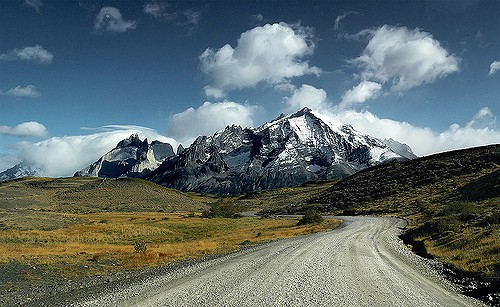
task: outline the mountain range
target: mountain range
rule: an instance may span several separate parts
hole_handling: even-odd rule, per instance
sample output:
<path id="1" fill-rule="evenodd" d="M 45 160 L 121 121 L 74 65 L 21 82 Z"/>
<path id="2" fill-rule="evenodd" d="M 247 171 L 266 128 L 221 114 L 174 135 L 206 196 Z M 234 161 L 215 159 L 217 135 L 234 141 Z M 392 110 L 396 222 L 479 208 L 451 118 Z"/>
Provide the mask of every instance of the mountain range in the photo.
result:
<path id="1" fill-rule="evenodd" d="M 349 125 L 332 123 L 317 112 L 305 108 L 291 115 L 283 115 L 256 128 L 243 128 L 237 125 L 231 125 L 211 136 L 199 136 L 186 150 L 180 146 L 175 154 L 171 145 L 157 141 L 140 140 L 137 133 L 120 142 L 117 146 L 93 163 L 81 170 L 76 172 L 74 176 L 111 177 L 109 178 L 130 177 L 143 178 L 165 186 L 183 191 L 192 191 L 219 195 L 238 194 L 267 189 L 299 185 L 309 181 L 329 179 L 342 179 L 369 167 L 390 162 L 408 160 L 416 157 L 409 146 L 393 140 L 381 140 L 359 132 Z M 17 164 L 14 168 L 0 173 L 0 179 L 6 180 L 24 176 L 38 176 L 36 168 L 27 168 Z"/>
<path id="2" fill-rule="evenodd" d="M 327 179 L 339 179 L 347 177 L 358 171 L 372 166 L 389 162 L 402 161 L 415 157 L 410 148 L 393 140 L 387 142 L 358 132 L 349 125 L 336 126 L 321 118 L 319 114 L 305 108 L 294 114 L 280 117 L 257 128 L 245 128 L 235 125 L 229 126 L 211 136 L 199 136 L 191 146 L 179 154 L 168 159 L 159 167 L 144 178 L 168 187 L 186 191 L 193 191 L 220 195 L 246 193 L 252 191 L 298 185 L 308 181 Z"/>
<path id="3" fill-rule="evenodd" d="M 163 142 L 155 141 L 148 143 L 147 137 L 142 142 L 137 134 L 130 135 L 130 137 L 119 142 L 116 147 L 104 155 L 98 160 L 87 167 L 75 173 L 74 176 L 81 177 L 87 176 L 94 177 L 105 177 L 109 178 L 130 177 L 142 178 L 154 170 L 164 161 L 175 154 L 171 145 Z"/>

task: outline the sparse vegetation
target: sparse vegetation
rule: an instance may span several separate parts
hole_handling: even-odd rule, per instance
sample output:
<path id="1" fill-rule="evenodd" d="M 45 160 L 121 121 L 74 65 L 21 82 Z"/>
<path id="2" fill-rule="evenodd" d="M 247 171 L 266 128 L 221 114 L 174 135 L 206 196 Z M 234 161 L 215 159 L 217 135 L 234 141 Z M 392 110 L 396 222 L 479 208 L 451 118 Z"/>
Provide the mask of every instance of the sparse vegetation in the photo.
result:
<path id="1" fill-rule="evenodd" d="M 142 268 L 232 251 L 246 245 L 321 231 L 335 227 L 341 222 L 330 220 L 322 224 L 296 227 L 297 220 L 246 218 L 230 219 L 216 216 L 234 216 L 242 209 L 229 199 L 221 199 L 192 194 L 184 194 L 140 180 L 85 178 L 51 179 L 32 178 L 0 183 L 0 265 L 0 275 L 10 276 L 12 270 L 23 269 L 10 278 L 0 280 L 0 288 L 7 290 L 23 285 L 88 275 L 101 275 L 116 271 Z M 214 208 L 206 211 L 214 215 L 209 219 L 201 217 L 201 209 Z M 73 202 L 65 204 L 70 194 Z"/>

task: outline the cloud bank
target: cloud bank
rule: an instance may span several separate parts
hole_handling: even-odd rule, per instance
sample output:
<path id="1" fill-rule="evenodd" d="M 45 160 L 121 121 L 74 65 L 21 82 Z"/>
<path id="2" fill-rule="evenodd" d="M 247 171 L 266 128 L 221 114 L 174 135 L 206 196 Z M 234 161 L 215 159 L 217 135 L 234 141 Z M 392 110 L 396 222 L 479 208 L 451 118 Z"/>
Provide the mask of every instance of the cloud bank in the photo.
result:
<path id="1" fill-rule="evenodd" d="M 408 123 L 389 119 L 381 118 L 370 112 L 365 110 L 360 112 L 353 110 L 346 110 L 341 112 L 327 111 L 322 111 L 332 123 L 346 123 L 351 125 L 357 130 L 366 134 L 383 139 L 387 139 L 391 138 L 400 142 L 408 144 L 417 156 L 422 156 L 447 151 L 471 147 L 500 143 L 500 131 L 494 127 L 496 120 L 489 108 L 483 108 L 467 123 L 463 127 L 455 123 L 451 125 L 447 130 L 440 132 L 436 132 L 429 128 L 414 126 Z"/>
<path id="2" fill-rule="evenodd" d="M 236 124 L 245 127 L 250 127 L 254 125 L 253 117 L 255 113 L 256 107 L 243 105 L 235 102 L 225 101 L 213 103 L 207 101 L 197 109 L 191 108 L 176 114 L 171 117 L 169 123 L 169 132 L 171 136 L 181 141 L 185 144 L 190 144 L 197 136 L 204 135 L 210 135 L 217 131 L 222 129 L 229 125 Z"/>
<path id="3" fill-rule="evenodd" d="M 40 64 L 48 64 L 52 62 L 54 55 L 50 52 L 46 50 L 40 45 L 36 45 L 31 47 L 25 47 L 21 49 L 14 49 L 5 54 L 0 54 L 0 60 L 9 61 L 21 60 L 29 62 L 31 61 Z"/>
<path id="4" fill-rule="evenodd" d="M 141 139 L 147 137 L 149 142 L 156 140 L 169 143 L 175 148 L 180 144 L 172 139 L 158 134 L 155 130 L 139 126 L 117 125 L 101 127 L 98 132 L 87 135 L 57 137 L 53 137 L 36 143 L 24 141 L 14 144 L 14 150 L 18 161 L 24 161 L 29 164 L 39 166 L 42 171 L 42 176 L 57 177 L 73 176 L 74 172 L 85 167 L 99 158 L 105 153 L 115 147 L 119 141 L 129 137 L 131 134 L 138 133 Z M 7 168 L 9 166 L 4 166 L 2 170 Z"/>
<path id="5" fill-rule="evenodd" d="M 312 54 L 315 46 L 311 39 L 312 37 L 311 31 L 307 28 L 299 26 L 293 27 L 285 23 L 267 24 L 261 27 L 256 27 L 241 34 L 234 49 L 229 43 L 217 50 L 208 48 L 199 56 L 202 71 L 212 79 L 213 83 L 205 88 L 205 95 L 220 98 L 229 90 L 252 87 L 261 82 L 272 84 L 286 83 L 291 78 L 311 74 L 318 74 L 322 71 L 318 67 L 310 66 L 304 58 Z"/>
<path id="6" fill-rule="evenodd" d="M 45 126 L 35 121 L 28 122 L 22 123 L 14 127 L 0 126 L 0 135 L 7 135 L 21 137 L 25 138 L 32 137 L 45 137 L 47 134 L 47 130 Z"/>
<path id="7" fill-rule="evenodd" d="M 333 126 L 337 126 L 341 124 L 350 124 L 358 131 L 378 138 L 385 139 L 391 138 L 400 142 L 408 144 L 417 155 L 422 156 L 456 149 L 500 143 L 500 131 L 497 126 L 497 121 L 491 109 L 487 107 L 482 108 L 466 123 L 462 126 L 456 123 L 451 124 L 449 128 L 441 132 L 437 132 L 427 127 L 419 127 L 408 123 L 380 117 L 366 110 L 358 111 L 351 109 L 342 109 L 330 103 L 324 89 L 318 89 L 310 85 L 305 84 L 295 90 L 290 98 L 285 98 L 285 108 L 289 113 L 295 112 L 304 107 L 309 107 L 317 112 L 322 118 Z"/>
<path id="8" fill-rule="evenodd" d="M 95 19 L 94 24 L 94 29 L 97 31 L 105 31 L 122 33 L 128 30 L 136 28 L 136 22 L 134 21 L 125 20 L 122 15 L 119 9 L 112 7 L 103 7 L 98 14 Z"/>
<path id="9" fill-rule="evenodd" d="M 27 85 L 26 87 L 22 87 L 19 85 L 14 88 L 7 90 L 9 91 L 3 92 L 0 91 L 0 94 L 16 97 L 24 97 L 35 98 L 40 97 L 41 93 L 35 89 L 37 88 L 33 85 Z"/>

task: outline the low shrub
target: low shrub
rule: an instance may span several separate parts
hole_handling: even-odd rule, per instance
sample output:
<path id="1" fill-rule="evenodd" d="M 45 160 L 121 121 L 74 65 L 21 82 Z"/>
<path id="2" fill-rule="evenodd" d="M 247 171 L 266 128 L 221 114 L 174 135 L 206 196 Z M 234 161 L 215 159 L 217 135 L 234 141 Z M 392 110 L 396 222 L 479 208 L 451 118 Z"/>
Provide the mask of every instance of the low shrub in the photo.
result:
<path id="1" fill-rule="evenodd" d="M 147 244 L 143 240 L 139 240 L 135 242 L 134 243 L 134 249 L 136 253 L 145 253 L 147 248 Z"/>
<path id="2" fill-rule="evenodd" d="M 241 217 L 240 213 L 238 212 L 241 212 L 241 208 L 237 205 L 233 203 L 223 203 L 219 201 L 212 205 L 210 209 L 203 212 L 202 217 L 209 218 L 221 217 L 226 218 L 237 218 Z"/>
<path id="3" fill-rule="evenodd" d="M 316 224 L 322 223 L 324 219 L 323 218 L 321 215 L 321 213 L 314 209 L 310 209 L 306 211 L 304 215 L 299 221 L 297 225 Z"/>

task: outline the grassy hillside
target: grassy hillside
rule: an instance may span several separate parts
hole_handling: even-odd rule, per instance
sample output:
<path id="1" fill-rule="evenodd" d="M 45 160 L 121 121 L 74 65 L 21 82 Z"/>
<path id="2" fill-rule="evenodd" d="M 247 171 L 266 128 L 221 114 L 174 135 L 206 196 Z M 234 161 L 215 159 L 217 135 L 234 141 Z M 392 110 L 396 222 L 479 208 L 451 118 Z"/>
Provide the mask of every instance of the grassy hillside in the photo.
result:
<path id="1" fill-rule="evenodd" d="M 326 181 L 322 181 L 308 182 L 296 187 L 290 187 L 254 192 L 239 197 L 231 198 L 237 203 L 248 210 L 261 211 L 273 210 L 276 208 L 285 208 L 292 211 L 298 206 L 300 209 L 300 204 L 307 202 L 312 197 L 322 192 L 338 181 L 339 180 L 328 180 Z"/>
<path id="2" fill-rule="evenodd" d="M 122 179 L 117 179 L 86 177 L 57 179 L 49 178 L 29 178 L 4 182 L 0 182 L 0 199 L 2 203 L 2 208 L 24 207 L 34 207 L 42 209 L 57 211 L 72 212 L 76 210 L 82 212 L 117 211 L 157 211 L 162 210 L 166 212 L 181 210 L 198 210 L 206 208 L 207 198 L 196 197 L 151 183 L 143 180 L 126 178 Z"/>

